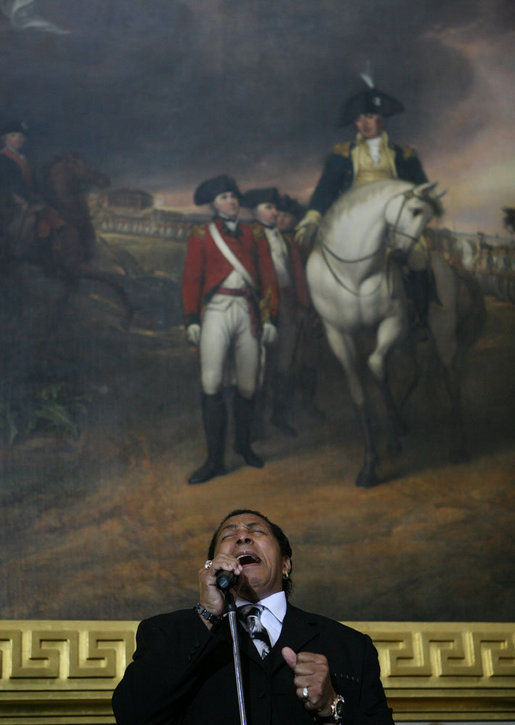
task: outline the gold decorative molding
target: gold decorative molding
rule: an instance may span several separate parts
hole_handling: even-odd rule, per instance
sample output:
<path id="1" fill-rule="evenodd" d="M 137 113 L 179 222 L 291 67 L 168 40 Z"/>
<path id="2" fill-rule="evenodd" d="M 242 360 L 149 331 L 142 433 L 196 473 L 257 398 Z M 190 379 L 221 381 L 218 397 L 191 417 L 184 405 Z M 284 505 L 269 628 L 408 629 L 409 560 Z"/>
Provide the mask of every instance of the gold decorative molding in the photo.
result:
<path id="1" fill-rule="evenodd" d="M 489 623 L 347 622 L 350 626 L 370 634 L 379 652 L 383 682 L 396 721 L 434 721 L 513 720 L 515 716 L 515 624 Z M 121 677 L 134 651 L 137 621 L 44 621 L 0 621 L 0 722 L 5 725 L 106 725 L 114 723 L 110 704 L 111 692 Z"/>

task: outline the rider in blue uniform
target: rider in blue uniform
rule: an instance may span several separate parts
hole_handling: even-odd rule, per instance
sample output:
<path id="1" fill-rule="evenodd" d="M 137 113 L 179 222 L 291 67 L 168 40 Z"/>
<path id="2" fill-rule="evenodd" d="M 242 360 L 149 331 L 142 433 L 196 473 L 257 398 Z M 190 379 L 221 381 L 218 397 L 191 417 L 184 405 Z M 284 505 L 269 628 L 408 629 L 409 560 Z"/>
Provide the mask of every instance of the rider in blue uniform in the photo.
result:
<path id="1" fill-rule="evenodd" d="M 376 181 L 395 178 L 417 184 L 427 183 L 427 177 L 416 153 L 411 147 L 392 143 L 385 130 L 385 118 L 403 112 L 404 107 L 397 99 L 375 88 L 369 88 L 349 98 L 344 104 L 339 123 L 344 126 L 354 123 L 358 132 L 354 140 L 337 144 L 327 158 L 322 174 L 312 195 L 307 213 L 297 227 L 296 240 L 310 247 L 322 216 L 339 196 L 352 188 Z M 413 299 L 417 314 L 423 326 L 427 326 L 429 300 L 438 301 L 427 250 L 423 239 L 414 245 L 406 264 L 409 271 L 406 280 L 408 293 Z"/>

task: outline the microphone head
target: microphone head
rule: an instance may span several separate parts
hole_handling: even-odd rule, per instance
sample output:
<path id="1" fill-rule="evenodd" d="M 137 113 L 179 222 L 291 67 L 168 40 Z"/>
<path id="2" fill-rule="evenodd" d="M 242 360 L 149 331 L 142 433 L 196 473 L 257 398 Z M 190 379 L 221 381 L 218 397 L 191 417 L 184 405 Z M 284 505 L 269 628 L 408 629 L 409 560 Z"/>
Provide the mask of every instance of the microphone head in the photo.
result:
<path id="1" fill-rule="evenodd" d="M 216 578 L 216 582 L 217 588 L 224 592 L 229 590 L 236 583 L 237 579 L 233 572 L 221 570 L 217 573 Z"/>

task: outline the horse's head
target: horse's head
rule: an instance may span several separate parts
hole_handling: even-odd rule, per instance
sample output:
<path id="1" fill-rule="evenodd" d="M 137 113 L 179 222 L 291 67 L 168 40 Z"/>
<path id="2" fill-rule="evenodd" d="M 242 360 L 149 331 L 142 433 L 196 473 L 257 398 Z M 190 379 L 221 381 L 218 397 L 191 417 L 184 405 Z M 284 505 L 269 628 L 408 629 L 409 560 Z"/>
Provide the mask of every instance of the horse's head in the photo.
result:
<path id="1" fill-rule="evenodd" d="M 436 193 L 437 182 L 428 182 L 408 189 L 395 195 L 390 199 L 385 208 L 385 217 L 390 233 L 390 243 L 397 249 L 407 254 L 416 242 L 431 219 L 436 216 L 441 216 L 443 209 L 440 199 L 445 194 L 446 190 Z"/>
<path id="2" fill-rule="evenodd" d="M 93 186 L 101 188 L 105 188 L 110 185 L 110 181 L 109 177 L 86 163 L 80 154 L 68 152 L 63 157 L 63 161 L 67 168 L 68 172 L 74 176 L 81 184 Z"/>

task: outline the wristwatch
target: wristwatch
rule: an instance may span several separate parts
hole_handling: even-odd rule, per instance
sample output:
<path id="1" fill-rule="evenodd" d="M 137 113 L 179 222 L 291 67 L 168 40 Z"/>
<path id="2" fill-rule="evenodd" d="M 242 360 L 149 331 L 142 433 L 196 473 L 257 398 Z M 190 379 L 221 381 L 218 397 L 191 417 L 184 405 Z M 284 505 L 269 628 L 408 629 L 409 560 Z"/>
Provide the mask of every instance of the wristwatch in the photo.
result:
<path id="1" fill-rule="evenodd" d="M 327 716 L 323 717 L 318 716 L 319 721 L 325 723 L 342 723 L 343 721 L 345 707 L 344 702 L 345 704 L 344 697 L 338 693 L 331 704 L 331 714 Z"/>

